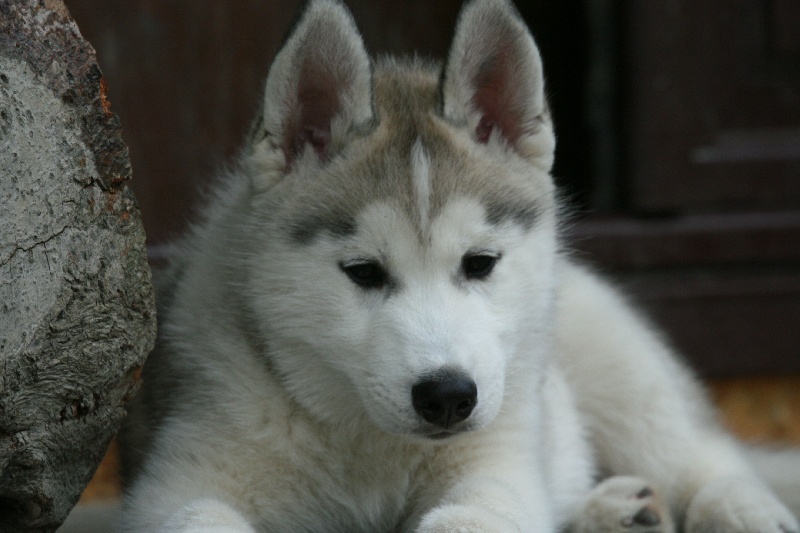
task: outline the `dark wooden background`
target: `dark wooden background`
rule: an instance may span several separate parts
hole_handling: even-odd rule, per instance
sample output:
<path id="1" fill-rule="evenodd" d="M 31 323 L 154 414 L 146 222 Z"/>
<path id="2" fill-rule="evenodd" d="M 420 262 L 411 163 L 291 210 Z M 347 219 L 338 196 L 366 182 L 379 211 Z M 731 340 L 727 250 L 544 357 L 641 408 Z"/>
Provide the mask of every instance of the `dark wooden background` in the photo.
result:
<path id="1" fill-rule="evenodd" d="M 614 276 L 662 324 L 675 343 L 706 377 L 800 373 L 800 3 L 795 0 L 677 0 L 669 2 L 597 0 L 578 2 L 539 0 L 517 3 L 542 48 L 559 141 L 555 174 L 577 212 L 571 230 L 574 253 Z M 208 181 L 236 154 L 257 105 L 267 68 L 295 14 L 299 2 L 283 0 L 65 0 L 85 36 L 96 47 L 113 108 L 121 118 L 134 169 L 133 188 L 139 200 L 152 251 L 181 233 Z M 454 0 L 349 0 L 371 52 L 412 53 L 441 57 L 446 53 L 460 1 Z"/>

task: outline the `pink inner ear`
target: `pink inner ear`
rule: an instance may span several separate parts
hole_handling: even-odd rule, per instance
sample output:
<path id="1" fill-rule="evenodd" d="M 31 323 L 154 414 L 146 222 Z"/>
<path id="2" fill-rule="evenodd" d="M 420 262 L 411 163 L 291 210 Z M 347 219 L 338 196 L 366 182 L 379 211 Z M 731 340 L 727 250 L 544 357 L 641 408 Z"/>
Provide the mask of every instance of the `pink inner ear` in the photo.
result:
<path id="1" fill-rule="evenodd" d="M 341 106 L 338 92 L 341 88 L 341 83 L 331 72 L 325 72 L 325 68 L 314 68 L 310 65 L 306 65 L 301 75 L 297 92 L 297 106 L 290 118 L 285 131 L 282 146 L 286 159 L 287 169 L 303 151 L 306 145 L 310 144 L 319 158 L 324 161 L 329 157 L 329 150 L 331 142 L 331 125 Z"/>
<path id="2" fill-rule="evenodd" d="M 478 125 L 477 125 L 475 133 L 477 141 L 482 144 L 486 144 L 490 137 L 492 132 L 496 126 L 496 123 L 487 116 L 485 115 L 481 117 Z"/>
<path id="3" fill-rule="evenodd" d="M 521 92 L 518 87 L 514 87 L 515 77 L 510 46 L 499 48 L 496 54 L 484 61 L 473 79 L 475 90 L 472 103 L 481 114 L 481 118 L 476 128 L 475 135 L 478 142 L 487 143 L 493 130 L 497 128 L 506 140 L 513 146 L 522 134 L 524 118 L 519 110 L 524 107 L 518 101 Z"/>
<path id="4" fill-rule="evenodd" d="M 301 152 L 306 144 L 310 144 L 317 154 L 322 161 L 327 158 L 327 150 L 331 141 L 331 135 L 329 130 L 324 130 L 316 128 L 312 126 L 306 126 L 295 135 L 292 145 L 292 151 L 295 157 Z"/>

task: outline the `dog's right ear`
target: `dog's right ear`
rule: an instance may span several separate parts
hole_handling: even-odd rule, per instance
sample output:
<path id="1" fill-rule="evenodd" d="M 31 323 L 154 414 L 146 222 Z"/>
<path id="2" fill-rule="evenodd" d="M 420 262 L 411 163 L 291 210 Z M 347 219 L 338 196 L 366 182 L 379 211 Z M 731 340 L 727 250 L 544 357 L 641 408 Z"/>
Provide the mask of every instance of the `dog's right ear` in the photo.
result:
<path id="1" fill-rule="evenodd" d="M 301 157 L 312 154 L 322 161 L 327 161 L 338 148 L 341 141 L 351 129 L 369 122 L 373 118 L 372 99 L 371 64 L 362 39 L 351 15 L 345 6 L 334 0 L 311 0 L 273 62 L 267 78 L 261 119 L 252 133 L 254 143 L 267 143 L 263 148 L 283 156 L 281 170 L 286 174 Z"/>
<path id="2" fill-rule="evenodd" d="M 440 84 L 442 115 L 455 124 L 465 124 L 476 142 L 487 145 L 492 139 L 501 139 L 524 156 L 540 162 L 547 167 L 551 165 L 555 142 L 544 92 L 544 76 L 539 51 L 525 23 L 509 0 L 472 0 L 465 4 L 459 17 L 453 41 Z"/>

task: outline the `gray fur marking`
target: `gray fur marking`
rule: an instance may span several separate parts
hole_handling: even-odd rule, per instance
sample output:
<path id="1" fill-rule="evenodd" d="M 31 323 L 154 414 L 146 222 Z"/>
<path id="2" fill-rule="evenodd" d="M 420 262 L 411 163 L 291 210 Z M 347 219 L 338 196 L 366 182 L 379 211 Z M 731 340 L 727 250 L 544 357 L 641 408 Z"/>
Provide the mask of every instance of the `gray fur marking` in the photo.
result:
<path id="1" fill-rule="evenodd" d="M 302 215 L 291 221 L 288 226 L 290 239 L 295 243 L 302 245 L 310 244 L 318 235 L 323 233 L 335 238 L 347 238 L 353 236 L 356 232 L 356 223 L 354 218 L 343 213 L 331 211 L 327 213 L 314 215 Z"/>
<path id="2" fill-rule="evenodd" d="M 538 205 L 513 198 L 505 198 L 498 196 L 487 198 L 484 202 L 486 210 L 487 223 L 497 226 L 501 226 L 510 223 L 518 224 L 527 231 L 531 229 L 541 214 L 541 209 Z"/>

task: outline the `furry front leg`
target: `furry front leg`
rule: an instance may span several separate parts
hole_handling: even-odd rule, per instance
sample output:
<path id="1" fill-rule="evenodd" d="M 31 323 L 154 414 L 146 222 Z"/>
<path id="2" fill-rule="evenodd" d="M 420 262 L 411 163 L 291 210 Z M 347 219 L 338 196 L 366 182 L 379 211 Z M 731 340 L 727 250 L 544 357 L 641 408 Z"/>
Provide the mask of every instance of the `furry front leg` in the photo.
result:
<path id="1" fill-rule="evenodd" d="M 507 416 L 496 422 L 497 426 L 488 428 L 480 433 L 460 436 L 455 442 L 439 447 L 436 453 L 422 469 L 419 479 L 415 483 L 417 491 L 410 500 L 412 515 L 405 524 L 403 532 L 428 533 L 498 533 L 513 532 L 550 533 L 556 531 L 556 514 L 547 475 L 542 470 L 544 449 L 542 436 L 535 427 L 518 425 L 519 417 L 510 421 Z M 538 416 L 530 412 L 529 420 L 536 420 Z"/>
<path id="2" fill-rule="evenodd" d="M 561 364 L 575 393 L 576 403 L 584 419 L 602 471 L 616 475 L 635 475 L 660 488 L 681 527 L 688 533 L 780 533 L 798 530 L 797 521 L 752 471 L 738 447 L 717 425 L 710 406 L 702 390 L 655 331 L 646 324 L 611 287 L 579 268 L 570 265 L 565 269 L 559 304 L 561 311 L 557 339 Z"/>
<path id="3" fill-rule="evenodd" d="M 513 531 L 526 532 L 547 532 L 556 531 L 546 502 L 546 498 L 540 487 L 533 487 L 525 494 L 497 480 L 472 478 L 463 482 L 448 494 L 442 503 L 425 514 L 415 532 L 420 533 L 504 533 Z"/>
<path id="4" fill-rule="evenodd" d="M 416 531 L 420 533 L 471 532 L 513 532 L 552 533 L 574 516 L 588 492 L 593 471 L 590 456 L 573 404 L 570 392 L 559 371 L 553 366 L 538 391 L 536 402 L 509 402 L 509 405 L 524 406 L 515 413 L 505 412 L 495 424 L 480 435 L 468 435 L 457 445 L 442 454 L 444 460 L 434 464 L 422 486 L 435 487 L 437 480 L 450 479 L 444 491 L 439 493 L 429 488 L 415 501 L 419 507 L 431 501 L 436 503 L 422 518 Z"/>
<path id="5" fill-rule="evenodd" d="M 202 466 L 211 464 L 211 457 L 201 455 L 203 450 L 199 448 L 195 450 L 202 459 L 197 463 L 185 460 L 177 446 L 173 446 L 170 463 L 165 460 L 169 452 L 162 455 L 153 452 L 145 469 L 133 485 L 126 490 L 117 530 L 121 532 L 132 533 L 256 533 L 246 514 L 246 509 L 233 507 L 238 503 L 247 501 L 243 494 L 235 492 L 236 482 L 222 471 Z"/>
<path id="6" fill-rule="evenodd" d="M 145 531 L 159 533 L 255 533 L 255 531 L 241 514 L 229 505 L 213 498 L 203 498 L 190 501 L 177 509 L 157 508 L 150 508 L 154 512 L 145 516 L 137 516 L 133 513 L 124 514 L 120 529 L 124 531 Z M 160 516 L 162 520 L 154 520 L 154 515 Z"/>
<path id="7" fill-rule="evenodd" d="M 454 533 L 503 532 L 519 530 L 518 525 L 495 512 L 484 508 L 453 504 L 436 508 L 425 516 L 417 531 L 419 533 Z"/>
<path id="8" fill-rule="evenodd" d="M 687 533 L 722 533 L 735 532 L 782 533 L 800 533 L 797 520 L 766 488 L 749 478 L 729 477 L 719 478 L 704 485 L 693 498 L 687 512 L 686 529 Z"/>
<path id="9" fill-rule="evenodd" d="M 239 513 L 227 504 L 213 499 L 203 499 L 189 503 L 170 517 L 161 529 L 165 533 L 189 532 L 194 533 L 255 533 L 255 531 Z"/>

